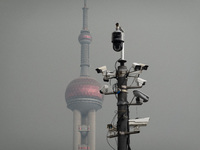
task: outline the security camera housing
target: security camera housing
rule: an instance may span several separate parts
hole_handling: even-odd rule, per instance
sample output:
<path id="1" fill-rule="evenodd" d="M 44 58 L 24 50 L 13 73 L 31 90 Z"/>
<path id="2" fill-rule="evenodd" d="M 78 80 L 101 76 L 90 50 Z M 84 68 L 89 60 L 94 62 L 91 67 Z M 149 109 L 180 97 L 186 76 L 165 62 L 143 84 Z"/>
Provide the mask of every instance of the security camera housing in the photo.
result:
<path id="1" fill-rule="evenodd" d="M 144 100 L 142 101 L 144 102 L 148 102 L 149 98 L 148 96 L 141 92 L 137 90 L 134 90 L 133 92 L 134 96 L 139 98 Z"/>
<path id="2" fill-rule="evenodd" d="M 109 86 L 108 85 L 104 85 L 100 90 L 101 95 L 102 94 L 106 94 L 108 92 Z"/>
<path id="3" fill-rule="evenodd" d="M 135 72 L 136 71 L 141 70 L 141 65 L 138 63 L 133 63 L 132 66 Z"/>
<path id="4" fill-rule="evenodd" d="M 134 127 L 139 126 L 146 126 L 150 119 L 150 117 L 145 117 L 147 118 L 142 118 L 130 119 L 129 121 L 129 125 Z"/>
<path id="5" fill-rule="evenodd" d="M 124 38 L 124 33 L 119 30 L 116 31 L 112 33 L 112 38 L 113 48 L 116 52 L 120 52 L 123 48 Z"/>
<path id="6" fill-rule="evenodd" d="M 136 81 L 138 86 L 142 86 L 145 85 L 145 84 L 147 81 L 141 78 L 136 78 Z"/>
<path id="7" fill-rule="evenodd" d="M 137 63 L 134 62 L 132 65 L 132 67 L 134 70 L 135 71 L 143 70 L 147 70 L 149 66 L 147 64 Z"/>
<path id="8" fill-rule="evenodd" d="M 107 69 L 107 67 L 105 66 L 101 66 L 103 67 L 100 67 L 96 69 L 97 73 L 102 73 L 106 71 Z"/>

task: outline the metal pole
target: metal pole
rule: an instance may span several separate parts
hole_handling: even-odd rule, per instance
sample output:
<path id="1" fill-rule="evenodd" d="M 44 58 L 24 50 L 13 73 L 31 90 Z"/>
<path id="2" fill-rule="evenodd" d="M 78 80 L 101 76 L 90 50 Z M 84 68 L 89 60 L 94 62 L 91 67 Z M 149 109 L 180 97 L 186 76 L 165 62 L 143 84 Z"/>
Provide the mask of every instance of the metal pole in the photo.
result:
<path id="1" fill-rule="evenodd" d="M 146 80 L 139 78 L 139 74 L 143 71 L 141 70 L 147 70 L 148 66 L 149 65 L 138 63 L 133 63 L 131 69 L 130 67 L 129 71 L 125 65 L 126 61 L 124 58 L 124 32 L 120 26 L 119 27 L 119 23 L 116 23 L 116 29 L 117 30 L 112 33 L 112 39 L 113 47 L 114 51 L 119 52 L 121 52 L 121 57 L 118 61 L 120 64 L 116 70 L 116 74 L 107 70 L 106 66 L 103 66 L 96 69 L 97 73 L 102 73 L 105 82 L 107 82 L 114 78 L 117 79 L 117 87 L 116 89 L 116 84 L 112 85 L 114 86 L 113 91 L 109 91 L 109 89 L 108 85 L 104 85 L 101 89 L 100 92 L 105 95 L 114 94 L 118 94 L 117 103 L 118 110 L 117 114 L 118 116 L 117 127 L 117 129 L 115 123 L 114 125 L 112 120 L 111 124 L 107 125 L 108 130 L 108 134 L 107 138 L 112 138 L 117 137 L 118 141 L 117 150 L 131 150 L 130 145 L 130 134 L 136 134 L 140 132 L 139 129 L 140 126 L 144 126 L 148 123 L 149 117 L 146 121 L 146 118 L 141 118 L 139 119 L 137 118 L 130 122 L 133 129 L 131 132 L 129 126 L 129 106 L 132 105 L 142 105 L 142 102 L 140 102 L 140 99 L 143 99 L 143 102 L 147 102 L 149 98 L 149 97 L 142 93 L 142 92 L 135 90 L 133 92 L 134 96 L 132 100 L 136 97 L 136 103 L 129 103 L 127 100 L 127 90 L 130 89 L 140 88 L 145 84 Z M 127 86 L 128 77 L 134 77 L 133 83 L 134 82 L 138 85 L 136 86 Z M 134 76 L 130 74 L 133 72 Z M 110 144 L 109 144 L 112 148 L 113 149 L 114 149 Z M 133 69 L 133 71 L 130 70 Z"/>
<path id="2" fill-rule="evenodd" d="M 121 52 L 121 59 L 124 60 L 125 60 L 124 55 L 124 42 L 123 44 L 123 48 Z"/>
<path id="3" fill-rule="evenodd" d="M 129 111 L 128 113 L 127 90 L 127 76 L 126 78 L 127 71 L 128 71 L 126 66 L 124 66 L 124 62 L 125 64 L 126 60 L 119 60 L 120 66 L 118 66 L 117 75 L 118 79 L 117 77 L 118 83 L 118 87 L 121 91 L 118 95 L 118 104 L 117 102 L 118 108 L 118 120 L 117 124 L 118 138 L 118 150 L 128 150 L 128 145 L 127 147 L 128 139 L 129 135 L 124 134 L 127 132 L 128 132 L 128 116 Z"/>

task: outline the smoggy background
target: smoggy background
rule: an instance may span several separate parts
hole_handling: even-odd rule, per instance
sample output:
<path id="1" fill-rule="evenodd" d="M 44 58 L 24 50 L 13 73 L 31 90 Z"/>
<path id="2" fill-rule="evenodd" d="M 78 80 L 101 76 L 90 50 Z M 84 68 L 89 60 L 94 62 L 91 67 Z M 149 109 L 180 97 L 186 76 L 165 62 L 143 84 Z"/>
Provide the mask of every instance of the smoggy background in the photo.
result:
<path id="1" fill-rule="evenodd" d="M 141 128 L 141 134 L 131 136 L 131 146 L 133 150 L 188 150 L 199 150 L 200 126 L 199 98 L 200 94 L 200 51 L 200 1 L 196 0 L 94 0 L 88 0 L 89 14 L 89 29 L 93 38 L 90 48 L 90 75 L 103 85 L 102 75 L 95 73 L 95 68 L 106 65 L 109 70 L 114 70 L 114 65 L 120 54 L 113 51 L 111 41 L 111 34 L 115 29 L 115 23 L 119 22 L 125 32 L 125 54 L 126 64 L 129 69 L 133 62 L 140 62 L 149 64 L 149 69 L 140 76 L 148 81 L 141 91 L 150 96 L 149 102 L 141 106 L 130 108 L 131 118 L 140 117 L 151 117 L 148 127 Z M 83 0 L 0 0 L 0 150 L 71 150 L 73 141 L 73 116 L 71 110 L 67 109 L 64 95 L 68 83 L 80 75 L 80 46 L 78 39 L 82 25 L 82 14 Z M 114 96 L 105 96 L 102 109 L 97 112 L 96 128 L 96 150 L 111 149 L 106 141 L 106 125 L 111 122 L 117 108 L 116 104 L 117 100 Z M 116 149 L 116 143 L 114 139 L 108 140 Z M 133 94 L 129 89 L 128 100 L 132 100 Z M 112 83 L 117 82 L 113 79 Z"/>

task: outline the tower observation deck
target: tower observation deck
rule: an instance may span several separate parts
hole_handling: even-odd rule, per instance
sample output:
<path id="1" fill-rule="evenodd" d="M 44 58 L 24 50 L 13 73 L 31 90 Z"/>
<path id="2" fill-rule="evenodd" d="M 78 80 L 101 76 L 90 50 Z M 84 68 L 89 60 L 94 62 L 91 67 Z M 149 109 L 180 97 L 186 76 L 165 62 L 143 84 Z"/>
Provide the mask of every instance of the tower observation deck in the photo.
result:
<path id="1" fill-rule="evenodd" d="M 80 65 L 81 69 L 80 73 L 80 77 L 71 81 L 67 87 L 65 94 L 65 98 L 67 105 L 67 107 L 73 111 L 73 150 L 95 150 L 95 143 L 96 117 L 96 111 L 102 108 L 103 97 L 101 93 L 99 91 L 100 85 L 96 80 L 89 76 L 89 66 L 90 68 L 89 59 L 89 45 L 92 41 L 92 37 L 89 30 L 88 29 L 88 15 L 87 0 L 84 0 L 83 15 L 83 27 L 81 31 L 78 39 L 81 45 L 81 60 Z"/>

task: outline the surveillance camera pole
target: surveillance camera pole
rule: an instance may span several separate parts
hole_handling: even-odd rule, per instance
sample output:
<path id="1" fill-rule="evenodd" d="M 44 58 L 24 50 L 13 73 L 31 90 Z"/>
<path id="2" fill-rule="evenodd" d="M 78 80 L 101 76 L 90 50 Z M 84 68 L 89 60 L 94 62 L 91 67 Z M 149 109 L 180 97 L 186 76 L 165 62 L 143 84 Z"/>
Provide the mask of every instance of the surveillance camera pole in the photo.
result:
<path id="1" fill-rule="evenodd" d="M 129 132 L 129 124 L 128 122 L 129 118 L 129 114 L 127 96 L 127 73 L 128 71 L 126 66 L 125 65 L 126 61 L 124 58 L 124 34 L 122 29 L 119 25 L 119 23 L 116 23 L 116 30 L 112 36 L 112 38 L 113 46 L 114 50 L 119 52 L 121 49 L 121 59 L 117 61 L 120 63 L 117 70 L 116 71 L 117 86 L 119 90 L 118 95 L 118 100 L 117 104 L 118 108 L 118 117 L 117 126 L 118 144 L 118 150 L 128 150 L 127 144 L 128 144 L 129 137 L 130 136 L 125 133 Z M 116 42 L 118 45 L 120 47 L 115 47 Z"/>
<path id="2" fill-rule="evenodd" d="M 124 42 L 123 44 L 123 48 L 121 52 L 121 60 L 125 60 L 124 57 Z"/>
<path id="3" fill-rule="evenodd" d="M 120 88 L 120 92 L 118 95 L 118 104 L 117 102 L 118 110 L 118 120 L 117 124 L 118 140 L 118 150 L 128 150 L 127 144 L 129 139 L 129 135 L 125 134 L 125 133 L 129 132 L 129 126 L 128 122 L 129 118 L 129 113 L 127 97 L 127 79 L 126 75 L 128 70 L 127 71 L 127 67 L 124 65 L 125 63 L 127 61 L 122 59 L 118 61 L 120 64 L 120 66 L 118 66 L 117 75 L 117 83 L 119 90 Z"/>
<path id="4" fill-rule="evenodd" d="M 117 52 L 121 52 L 121 57 L 118 61 L 119 65 L 120 64 L 116 70 L 116 74 L 112 75 L 114 76 L 107 75 L 111 72 L 107 71 L 106 66 L 101 67 L 96 69 L 97 73 L 102 73 L 104 77 L 104 81 L 107 82 L 111 79 L 116 78 L 117 82 L 117 84 L 115 84 L 116 88 L 115 89 L 114 87 L 112 92 L 107 91 L 105 92 L 100 90 L 101 93 L 106 95 L 111 94 L 116 94 L 117 100 L 117 105 L 118 109 L 117 114 L 118 119 L 117 124 L 117 128 L 116 125 L 108 124 L 108 128 L 111 133 L 112 131 L 112 134 L 106 137 L 108 138 L 112 138 L 117 137 L 118 139 L 118 150 L 131 150 L 130 147 L 130 134 L 136 134 L 140 132 L 139 128 L 140 126 L 139 124 L 135 126 L 134 130 L 130 132 L 129 125 L 129 106 L 132 105 L 142 105 L 142 103 L 139 99 L 143 99 L 143 102 L 147 102 L 149 98 L 149 97 L 139 91 L 135 90 L 133 92 L 134 95 L 133 100 L 136 96 L 136 103 L 132 103 L 132 101 L 129 103 L 127 100 L 127 90 L 130 89 L 141 88 L 147 80 L 144 80 L 140 79 L 140 80 L 145 81 L 144 83 L 139 84 L 139 79 L 139 75 L 142 71 L 143 70 L 147 70 L 148 66 L 149 65 L 134 63 L 130 69 L 128 69 L 125 65 L 126 61 L 124 58 L 124 32 L 120 26 L 119 27 L 119 23 L 116 23 L 116 29 L 117 30 L 112 33 L 112 37 L 113 49 Z M 131 86 L 133 85 L 127 86 L 128 77 L 134 77 L 133 83 L 135 81 L 137 84 L 137 86 Z M 132 71 L 131 72 L 131 68 L 134 70 Z M 133 75 L 130 74 L 133 73 Z"/>

